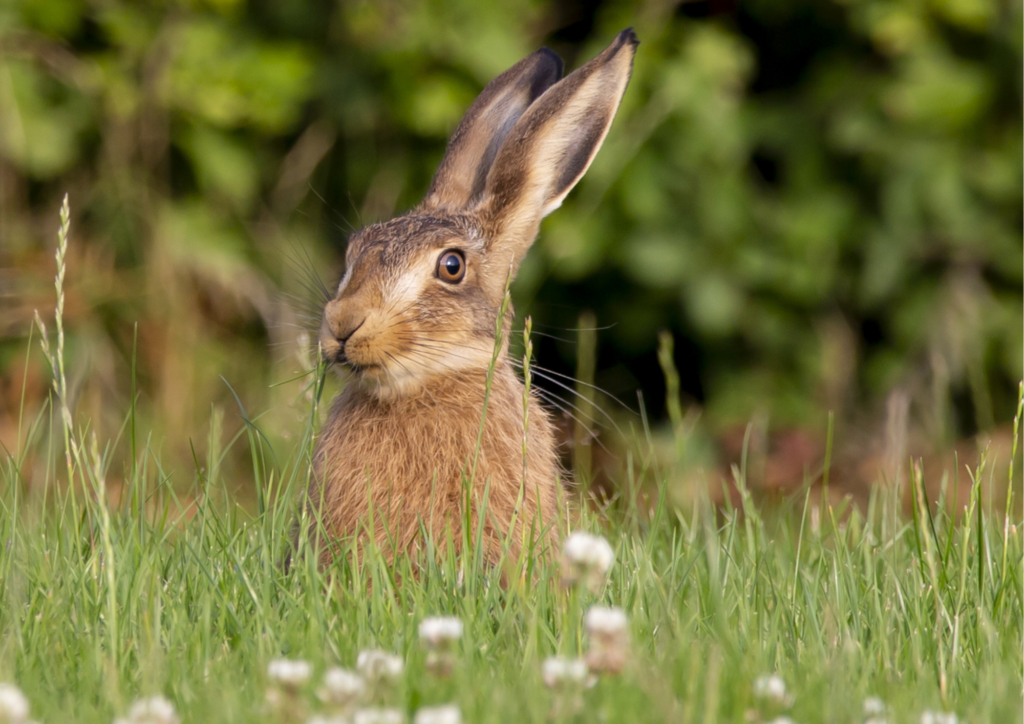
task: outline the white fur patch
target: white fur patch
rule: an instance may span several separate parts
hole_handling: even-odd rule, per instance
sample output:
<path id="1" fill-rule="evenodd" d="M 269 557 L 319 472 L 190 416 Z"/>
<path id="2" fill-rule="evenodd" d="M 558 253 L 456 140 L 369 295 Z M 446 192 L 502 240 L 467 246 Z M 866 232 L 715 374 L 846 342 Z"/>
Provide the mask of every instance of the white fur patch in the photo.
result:
<path id="1" fill-rule="evenodd" d="M 346 271 L 339 284 L 336 296 L 340 296 L 344 290 L 347 286 L 351 277 L 351 268 L 347 268 Z"/>
<path id="2" fill-rule="evenodd" d="M 389 285 L 386 293 L 387 305 L 393 309 L 401 310 L 416 302 L 420 298 L 426 282 L 431 280 L 430 274 L 417 265 L 415 269 L 405 272 L 395 279 Z"/>

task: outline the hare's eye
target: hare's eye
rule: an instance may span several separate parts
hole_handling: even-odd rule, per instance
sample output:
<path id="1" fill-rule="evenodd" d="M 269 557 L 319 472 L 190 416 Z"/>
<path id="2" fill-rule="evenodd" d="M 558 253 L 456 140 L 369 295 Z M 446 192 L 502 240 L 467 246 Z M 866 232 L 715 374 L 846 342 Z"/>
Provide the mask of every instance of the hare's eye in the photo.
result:
<path id="1" fill-rule="evenodd" d="M 459 251 L 455 250 L 447 250 L 441 254 L 438 260 L 437 274 L 440 279 L 446 282 L 454 284 L 461 282 L 465 275 L 466 265 L 463 254 Z"/>

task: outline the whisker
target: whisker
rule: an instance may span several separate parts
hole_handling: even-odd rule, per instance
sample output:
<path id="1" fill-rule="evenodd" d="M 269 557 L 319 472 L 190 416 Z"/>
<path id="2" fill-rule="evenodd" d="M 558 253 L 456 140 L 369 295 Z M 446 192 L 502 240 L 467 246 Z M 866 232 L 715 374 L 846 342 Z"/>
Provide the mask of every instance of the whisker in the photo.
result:
<path id="1" fill-rule="evenodd" d="M 633 410 L 615 396 L 606 390 L 598 386 L 578 379 L 572 376 L 549 369 L 535 364 L 531 362 L 530 368 L 541 372 L 544 378 L 553 381 L 546 375 L 554 375 L 565 380 L 579 384 L 601 393 L 612 400 L 624 409 L 634 414 Z M 522 368 L 522 361 L 510 358 L 510 363 L 514 366 L 520 369 Z"/>
<path id="2" fill-rule="evenodd" d="M 437 349 L 429 346 L 414 342 L 407 343 L 421 350 L 417 353 L 439 362 L 444 360 L 444 355 L 448 355 L 469 362 L 476 362 L 473 358 L 464 355 L 460 355 L 453 352 Z"/>
<path id="3" fill-rule="evenodd" d="M 606 453 L 610 452 L 600 439 L 596 432 L 584 422 L 576 415 L 560 403 L 566 403 L 566 401 L 549 391 L 539 387 L 532 388 L 544 399 L 545 403 L 554 407 L 571 419 L 583 429 L 587 433 L 588 437 L 600 446 Z"/>
<path id="4" fill-rule="evenodd" d="M 447 349 L 441 349 L 436 345 L 446 345 L 450 347 L 458 347 L 457 343 L 446 340 L 432 340 L 428 343 L 418 339 L 400 338 L 404 343 L 420 350 L 424 356 L 440 362 L 443 358 L 439 354 L 446 354 L 471 363 L 476 360 Z M 575 381 L 574 378 L 539 367 L 531 365 L 531 369 L 536 376 L 578 397 L 582 397 L 574 388 L 557 379 L 554 375 Z M 593 400 L 587 400 L 601 414 L 618 433 L 623 434 L 615 419 L 599 404 Z M 586 386 L 606 394 L 623 408 L 630 411 L 622 402 L 595 385 L 584 383 Z M 559 397 L 565 404 L 570 405 L 582 415 L 587 415 L 583 409 L 566 399 Z M 513 368 L 521 368 L 523 363 L 513 358 L 507 358 Z M 598 424 L 598 419 L 592 415 L 588 415 L 589 419 L 594 423 Z M 549 390 L 552 395 L 556 394 Z"/>
<path id="5" fill-rule="evenodd" d="M 580 407 L 551 390 L 545 390 L 548 394 L 556 397 L 590 420 L 594 425 L 600 425 L 601 423 L 596 417 L 586 412 Z M 590 401 L 593 408 L 601 413 L 608 421 L 615 430 L 621 435 L 622 431 L 614 420 L 603 408 L 592 401 Z M 573 389 L 554 380 L 547 380 L 556 384 L 574 394 L 578 394 Z M 538 386 L 538 390 L 545 388 Z"/>

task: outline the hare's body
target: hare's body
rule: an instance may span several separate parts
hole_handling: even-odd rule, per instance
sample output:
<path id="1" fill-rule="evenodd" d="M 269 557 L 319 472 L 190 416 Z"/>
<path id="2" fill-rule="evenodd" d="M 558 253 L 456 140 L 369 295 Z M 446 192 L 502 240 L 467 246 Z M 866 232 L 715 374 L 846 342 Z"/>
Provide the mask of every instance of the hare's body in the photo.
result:
<path id="1" fill-rule="evenodd" d="M 467 484 L 472 479 L 468 498 L 474 527 L 484 514 L 481 530 L 485 561 L 497 563 L 508 531 L 508 552 L 515 561 L 531 525 L 549 526 L 545 538 L 550 538 L 558 504 L 558 464 L 551 425 L 543 408 L 531 398 L 528 420 L 524 485 L 522 384 L 507 363 L 498 366 L 493 377 L 483 435 L 476 455 L 486 373 L 468 373 L 457 385 L 446 379 L 412 394 L 385 400 L 350 386 L 334 401 L 325 433 L 318 448 L 317 468 L 337 470 L 323 488 L 324 510 L 334 536 L 357 530 L 369 520 L 369 511 L 387 523 L 376 528 L 377 543 L 382 551 L 411 550 L 421 545 L 420 532 L 424 529 L 439 547 L 445 545 L 449 534 L 457 550 L 461 549 Z M 331 465 L 331 461 L 365 460 L 365 466 Z M 322 492 L 315 482 L 310 493 L 315 501 Z M 479 531 L 470 530 L 474 540 Z"/>
<path id="2" fill-rule="evenodd" d="M 600 55 L 561 81 L 561 60 L 546 48 L 531 55 L 487 85 L 458 127 L 423 203 L 409 214 L 359 231 L 349 239 L 346 271 L 335 297 L 326 305 L 319 338 L 326 360 L 348 365 L 355 374 L 334 404 L 314 456 L 314 474 L 307 500 L 314 509 L 310 521 L 331 538 L 323 548 L 326 562 L 336 549 L 330 542 L 371 535 L 386 554 L 418 548 L 424 530 L 442 552 L 449 539 L 460 551 L 465 532 L 483 543 L 485 560 L 495 564 L 506 550 L 515 561 L 525 544 L 542 556 L 556 536 L 560 473 L 550 420 L 533 397 L 524 416 L 524 388 L 508 360 L 506 343 L 501 345 L 484 407 L 488 368 L 494 358 L 495 330 L 509 279 L 537 235 L 541 219 L 557 207 L 587 169 L 607 133 L 629 79 L 637 38 L 627 29 Z M 512 316 L 510 308 L 502 321 L 506 342 Z"/>

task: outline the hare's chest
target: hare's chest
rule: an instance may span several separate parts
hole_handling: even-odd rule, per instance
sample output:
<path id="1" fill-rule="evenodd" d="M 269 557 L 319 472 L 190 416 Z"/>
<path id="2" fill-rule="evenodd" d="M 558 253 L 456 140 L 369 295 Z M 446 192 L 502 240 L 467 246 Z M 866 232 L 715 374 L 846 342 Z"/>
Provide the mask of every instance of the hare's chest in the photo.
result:
<path id="1" fill-rule="evenodd" d="M 326 460 L 333 457 L 345 477 L 351 476 L 396 482 L 434 480 L 441 482 L 461 479 L 462 471 L 470 464 L 477 445 L 480 417 L 471 410 L 459 409 L 453 410 L 441 405 L 408 407 L 380 405 L 339 404 L 333 410 L 322 445 Z"/>

